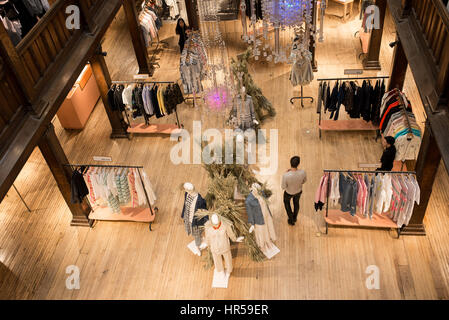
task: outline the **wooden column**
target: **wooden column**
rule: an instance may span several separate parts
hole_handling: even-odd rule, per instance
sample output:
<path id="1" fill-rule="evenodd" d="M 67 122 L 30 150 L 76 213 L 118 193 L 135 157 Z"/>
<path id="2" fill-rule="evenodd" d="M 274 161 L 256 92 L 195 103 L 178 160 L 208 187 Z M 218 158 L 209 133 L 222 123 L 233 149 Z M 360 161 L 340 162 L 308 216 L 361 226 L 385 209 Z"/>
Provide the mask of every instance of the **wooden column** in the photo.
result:
<path id="1" fill-rule="evenodd" d="M 318 68 L 316 58 L 316 41 L 315 39 L 312 35 L 310 38 L 310 44 L 309 49 L 312 54 L 312 67 L 314 72 L 318 72 Z M 312 23 L 314 32 L 316 32 L 317 28 L 317 2 L 314 0 L 313 3 L 313 14 Z"/>
<path id="2" fill-rule="evenodd" d="M 376 0 L 376 4 L 379 9 L 379 29 L 373 29 L 371 33 L 369 48 L 367 56 L 363 62 L 363 66 L 365 70 L 381 70 L 379 59 L 381 46 L 384 23 L 387 4 L 387 0 Z"/>
<path id="3" fill-rule="evenodd" d="M 139 25 L 136 7 L 135 0 L 123 0 L 123 5 L 131 37 L 135 53 L 139 67 L 139 74 L 148 74 L 152 75 L 153 70 L 152 70 L 150 62 L 148 56 L 147 48 L 143 36 L 140 25 Z"/>
<path id="4" fill-rule="evenodd" d="M 188 21 L 189 26 L 195 30 L 199 30 L 200 25 L 198 9 L 197 2 L 197 0 L 185 0 L 186 9 L 187 13 Z"/>
<path id="5" fill-rule="evenodd" d="M 388 90 L 389 91 L 395 88 L 401 89 L 402 91 L 406 75 L 408 65 L 408 61 L 406 56 L 401 42 L 398 37 L 396 39 L 397 43 L 394 49 L 393 58 L 393 62 L 390 75 L 390 80 Z"/>
<path id="6" fill-rule="evenodd" d="M 422 143 L 416 166 L 417 180 L 421 190 L 421 194 L 420 205 L 415 205 L 413 213 L 409 223 L 402 231 L 401 234 L 406 235 L 426 235 L 425 227 L 423 222 L 431 195 L 433 186 L 438 169 L 441 162 L 441 155 L 434 136 L 431 130 L 430 125 L 427 121 L 423 137 Z"/>
<path id="7" fill-rule="evenodd" d="M 112 83 L 110 75 L 103 55 L 101 52 L 101 47 L 90 60 L 93 73 L 100 91 L 101 98 L 104 106 L 112 128 L 112 132 L 110 137 L 113 139 L 118 138 L 128 138 L 127 127 L 126 123 L 125 123 L 121 112 L 112 110 L 108 100 L 108 92 L 110 87 Z"/>
<path id="8" fill-rule="evenodd" d="M 82 226 L 91 227 L 93 222 L 93 221 L 88 218 L 90 211 L 90 207 L 85 199 L 83 203 L 79 204 L 75 204 L 71 203 L 71 181 L 72 169 L 69 167 L 64 165 L 69 163 L 67 158 L 56 136 L 53 124 L 50 123 L 46 131 L 40 140 L 38 145 L 55 179 L 59 189 L 73 216 L 71 224 L 73 226 Z"/>

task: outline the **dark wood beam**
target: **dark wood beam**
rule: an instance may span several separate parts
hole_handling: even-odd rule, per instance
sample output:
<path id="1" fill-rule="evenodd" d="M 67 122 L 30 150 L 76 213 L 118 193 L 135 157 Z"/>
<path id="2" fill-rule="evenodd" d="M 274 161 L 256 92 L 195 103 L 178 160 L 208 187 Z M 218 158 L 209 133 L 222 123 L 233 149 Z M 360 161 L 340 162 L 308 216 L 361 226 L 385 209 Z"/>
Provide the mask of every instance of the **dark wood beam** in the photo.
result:
<path id="1" fill-rule="evenodd" d="M 148 53 L 143 36 L 140 25 L 139 25 L 136 7 L 135 0 L 122 0 L 125 13 L 131 37 L 136 57 L 139 67 L 139 74 L 152 74 L 153 70 L 150 66 L 151 65 L 149 60 Z"/>
<path id="2" fill-rule="evenodd" d="M 425 227 L 423 222 L 427 209 L 432 192 L 432 190 L 439 166 L 441 162 L 441 154 L 435 139 L 435 137 L 431 130 L 429 123 L 427 121 L 424 133 L 421 147 L 417 161 L 416 166 L 417 180 L 421 190 L 421 194 L 420 205 L 415 205 L 413 213 L 408 226 L 404 227 L 400 234 L 409 235 L 426 235 Z"/>
<path id="3" fill-rule="evenodd" d="M 68 166 L 69 162 L 56 136 L 53 124 L 50 124 L 39 142 L 39 148 L 49 167 L 55 179 L 61 193 L 73 216 L 71 224 L 73 226 L 82 226 L 91 227 L 93 222 L 88 217 L 91 210 L 86 199 L 80 204 L 75 204 L 71 203 L 71 183 L 72 169 Z"/>
<path id="4" fill-rule="evenodd" d="M 381 66 L 379 60 L 382 41 L 382 37 L 383 33 L 385 16 L 387 4 L 387 0 L 376 0 L 376 5 L 379 9 L 379 29 L 374 28 L 371 33 L 371 35 L 368 52 L 366 57 L 363 62 L 363 66 L 365 70 L 381 70 Z"/>
<path id="5" fill-rule="evenodd" d="M 408 63 L 402 44 L 397 36 L 393 56 L 393 62 L 390 75 L 390 80 L 388 90 L 389 91 L 395 88 L 401 89 L 402 91 L 407 71 Z"/>
<path id="6" fill-rule="evenodd" d="M 188 21 L 189 26 L 195 30 L 199 30 L 200 26 L 199 16 L 198 11 L 197 0 L 185 0 L 185 4 L 187 13 Z"/>
<path id="7" fill-rule="evenodd" d="M 88 60 L 95 52 L 98 48 L 99 44 L 105 33 L 121 6 L 121 0 L 104 0 L 98 7 L 98 13 L 94 19 L 99 27 L 93 36 L 83 33 L 76 43 L 76 50 L 72 50 L 67 54 L 65 62 L 54 74 L 54 78 L 50 79 L 45 88 L 39 92 L 37 101 L 48 101 L 48 106 L 43 112 L 39 119 L 29 112 L 22 117 L 23 124 L 16 130 L 13 138 L 8 141 L 0 141 L 6 144 L 5 151 L 0 159 L 0 201 L 4 198 L 20 171 L 39 142 L 39 141 L 54 117 L 85 66 Z"/>
<path id="8" fill-rule="evenodd" d="M 110 123 L 111 124 L 112 132 L 110 136 L 112 139 L 119 138 L 128 138 L 127 127 L 125 123 L 122 115 L 120 111 L 114 111 L 109 104 L 108 95 L 109 88 L 110 88 L 112 83 L 111 79 L 101 48 L 100 47 L 90 60 L 93 73 L 95 77 L 100 93 L 101 98 Z"/>

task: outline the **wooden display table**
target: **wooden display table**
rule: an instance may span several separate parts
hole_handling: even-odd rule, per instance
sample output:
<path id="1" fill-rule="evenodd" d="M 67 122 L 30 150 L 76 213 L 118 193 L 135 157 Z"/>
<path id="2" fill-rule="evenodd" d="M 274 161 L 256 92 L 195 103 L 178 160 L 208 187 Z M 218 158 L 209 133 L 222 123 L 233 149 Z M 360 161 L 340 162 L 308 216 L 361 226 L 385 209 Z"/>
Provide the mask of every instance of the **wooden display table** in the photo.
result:
<path id="1" fill-rule="evenodd" d="M 345 22 L 352 16 L 354 0 L 332 0 L 335 2 L 343 5 L 344 9 L 343 14 L 343 16 L 341 16 L 342 20 Z"/>
<path id="2" fill-rule="evenodd" d="M 373 122 L 367 122 L 362 119 L 354 119 L 350 120 L 320 120 L 319 127 L 319 136 L 321 139 L 321 131 L 376 131 L 376 141 L 379 134 L 379 128 L 371 123 Z"/>
<path id="3" fill-rule="evenodd" d="M 127 131 L 130 133 L 151 134 L 164 134 L 171 135 L 172 133 L 176 134 L 180 134 L 181 133 L 181 129 L 175 124 L 156 124 L 148 125 L 148 126 L 144 123 L 129 127 Z"/>
<path id="4" fill-rule="evenodd" d="M 68 129 L 83 129 L 87 123 L 88 119 L 100 97 L 100 92 L 95 78 L 92 73 L 91 66 L 87 64 L 63 103 L 60 107 L 57 113 L 57 116 L 63 128 Z"/>
<path id="5" fill-rule="evenodd" d="M 388 213 L 380 215 L 374 213 L 372 219 L 366 217 L 359 213 L 354 216 L 350 215 L 350 213 L 343 212 L 337 209 L 329 209 L 328 216 L 324 216 L 325 221 L 330 225 L 353 227 L 383 228 L 392 228 L 397 229 L 398 227 L 396 223 L 392 219 L 388 217 Z"/>
<path id="6" fill-rule="evenodd" d="M 154 213 L 152 216 L 150 208 L 143 208 L 121 207 L 121 213 L 113 213 L 111 208 L 107 207 L 95 207 L 89 216 L 89 219 L 97 220 L 112 221 L 124 221 L 143 222 L 147 222 L 152 223 L 154 220 L 156 215 Z"/>

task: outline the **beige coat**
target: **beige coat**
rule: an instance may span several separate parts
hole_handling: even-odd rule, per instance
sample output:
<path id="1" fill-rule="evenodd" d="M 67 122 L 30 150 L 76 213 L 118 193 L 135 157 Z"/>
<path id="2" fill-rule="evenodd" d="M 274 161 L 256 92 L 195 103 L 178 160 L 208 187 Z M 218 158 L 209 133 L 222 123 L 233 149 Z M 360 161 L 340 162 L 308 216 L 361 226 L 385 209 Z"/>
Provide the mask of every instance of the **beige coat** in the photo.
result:
<path id="1" fill-rule="evenodd" d="M 231 225 L 221 220 L 221 224 L 218 229 L 214 229 L 214 228 L 210 220 L 205 224 L 205 240 L 213 254 L 220 255 L 230 251 L 230 243 L 229 238 L 235 242 L 236 238 L 235 234 L 232 229 Z"/>

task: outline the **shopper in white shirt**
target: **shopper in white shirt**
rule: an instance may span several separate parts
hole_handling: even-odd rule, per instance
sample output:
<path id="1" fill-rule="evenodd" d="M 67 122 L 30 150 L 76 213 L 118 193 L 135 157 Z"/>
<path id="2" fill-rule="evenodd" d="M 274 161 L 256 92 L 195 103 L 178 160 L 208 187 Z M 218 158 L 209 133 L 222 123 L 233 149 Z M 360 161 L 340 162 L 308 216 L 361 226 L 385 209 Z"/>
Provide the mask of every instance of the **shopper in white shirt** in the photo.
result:
<path id="1" fill-rule="evenodd" d="M 302 188 L 303 184 L 307 182 L 306 171 L 298 169 L 300 162 L 300 156 L 294 156 L 290 161 L 291 167 L 283 176 L 281 186 L 284 191 L 284 204 L 288 217 L 288 223 L 293 226 L 296 222 L 299 211 L 299 203 L 302 192 Z M 292 198 L 294 207 L 292 212 L 291 203 Z"/>

